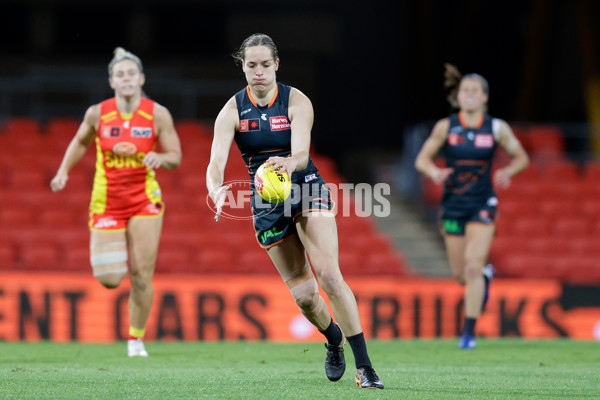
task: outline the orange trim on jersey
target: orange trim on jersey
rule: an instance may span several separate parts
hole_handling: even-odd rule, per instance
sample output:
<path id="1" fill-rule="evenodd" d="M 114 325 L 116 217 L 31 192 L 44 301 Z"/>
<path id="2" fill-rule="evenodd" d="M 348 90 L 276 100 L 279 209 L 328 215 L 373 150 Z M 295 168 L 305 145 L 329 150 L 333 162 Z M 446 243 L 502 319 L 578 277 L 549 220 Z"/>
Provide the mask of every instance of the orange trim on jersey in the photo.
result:
<path id="1" fill-rule="evenodd" d="M 249 87 L 249 84 L 246 88 L 246 89 L 249 99 L 254 106 L 257 107 L 259 106 L 253 97 Z M 276 85 L 275 88 L 276 89 L 274 95 L 268 104 L 268 108 L 272 106 L 276 100 L 276 99 L 278 95 L 278 85 Z"/>
<path id="2" fill-rule="evenodd" d="M 276 150 L 261 151 L 254 154 L 248 159 L 248 163 L 246 166 L 250 172 L 254 173 L 251 168 L 251 161 L 254 155 L 258 154 L 262 154 L 275 152 L 284 150 L 286 149 L 274 149 Z M 290 154 L 291 155 L 287 157 L 289 157 L 292 155 Z"/>
<path id="3" fill-rule="evenodd" d="M 483 124 L 484 120 L 484 116 L 482 113 L 480 120 L 472 127 L 469 126 L 463 116 L 463 112 L 461 110 L 458 114 L 459 121 L 464 128 L 470 128 L 479 129 Z"/>

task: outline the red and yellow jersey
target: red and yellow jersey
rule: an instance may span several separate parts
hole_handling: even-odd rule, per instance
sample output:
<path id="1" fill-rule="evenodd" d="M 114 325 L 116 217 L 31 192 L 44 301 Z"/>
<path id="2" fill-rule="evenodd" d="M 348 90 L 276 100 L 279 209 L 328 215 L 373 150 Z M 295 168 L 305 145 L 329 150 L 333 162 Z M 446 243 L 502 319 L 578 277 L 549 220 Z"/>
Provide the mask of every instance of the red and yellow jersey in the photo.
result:
<path id="1" fill-rule="evenodd" d="M 90 207 L 91 213 L 96 214 L 110 213 L 116 215 L 134 212 L 138 209 L 152 203 L 156 204 L 162 201 L 162 194 L 158 183 L 155 178 L 156 172 L 143 164 L 142 160 L 147 153 L 155 149 L 157 140 L 154 124 L 154 112 L 155 102 L 143 97 L 139 106 L 131 115 L 123 115 L 118 111 L 115 97 L 102 102 L 100 118 L 95 141 L 97 154 L 96 169 Z"/>

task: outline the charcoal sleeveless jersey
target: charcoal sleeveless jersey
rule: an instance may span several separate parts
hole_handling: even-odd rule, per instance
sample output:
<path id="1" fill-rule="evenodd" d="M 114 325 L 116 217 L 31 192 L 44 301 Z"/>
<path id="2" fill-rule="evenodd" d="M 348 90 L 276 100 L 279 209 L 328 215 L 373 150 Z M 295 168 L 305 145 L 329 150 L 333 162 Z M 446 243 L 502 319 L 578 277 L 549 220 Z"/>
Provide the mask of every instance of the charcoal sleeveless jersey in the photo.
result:
<path id="1" fill-rule="evenodd" d="M 455 170 L 446 182 L 442 198 L 442 207 L 446 218 L 455 217 L 459 218 L 469 211 L 485 205 L 496 206 L 497 201 L 496 194 L 492 186 L 491 177 L 492 160 L 497 146 L 495 138 L 499 125 L 499 120 L 485 114 L 482 119 L 476 127 L 469 127 L 463 122 L 461 113 L 450 115 L 450 124 L 446 143 L 442 148 L 442 153 L 446 160 L 446 166 Z"/>
<path id="2" fill-rule="evenodd" d="M 159 203 L 162 199 L 161 190 L 155 178 L 156 172 L 152 169 L 147 167 L 142 161 L 145 155 L 156 147 L 157 138 L 154 128 L 154 110 L 155 102 L 143 97 L 139 106 L 130 116 L 124 116 L 118 111 L 115 97 L 101 103 L 101 114 L 96 139 L 96 151 L 97 155 L 96 170 L 90 206 L 90 211 L 95 214 L 102 214 L 109 213 L 113 215 L 126 214 L 133 212 L 149 203 Z"/>
<path id="3" fill-rule="evenodd" d="M 267 106 L 259 106 L 253 98 L 249 86 L 235 94 L 235 98 L 237 105 L 240 123 L 239 128 L 234 137 L 236 143 L 246 163 L 252 183 L 255 171 L 270 157 L 274 156 L 287 157 L 291 155 L 291 126 L 288 114 L 288 107 L 291 87 L 277 82 L 276 93 Z M 317 170 L 309 156 L 307 169 L 292 173 L 292 182 L 297 183 L 304 179 L 305 175 L 317 172 Z"/>

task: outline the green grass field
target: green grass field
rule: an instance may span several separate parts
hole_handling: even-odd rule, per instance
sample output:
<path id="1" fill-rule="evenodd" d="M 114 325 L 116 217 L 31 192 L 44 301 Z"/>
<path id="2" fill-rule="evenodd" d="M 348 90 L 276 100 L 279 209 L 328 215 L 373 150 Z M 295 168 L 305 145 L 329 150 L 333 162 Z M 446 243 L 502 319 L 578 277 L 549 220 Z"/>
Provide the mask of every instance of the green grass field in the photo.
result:
<path id="1" fill-rule="evenodd" d="M 386 386 L 384 390 L 360 390 L 354 384 L 354 362 L 349 346 L 346 347 L 348 369 L 339 382 L 329 382 L 325 376 L 323 365 L 325 351 L 322 343 L 290 344 L 227 342 L 212 343 L 196 342 L 149 342 L 146 346 L 150 354 L 148 359 L 126 357 L 126 343 L 105 345 L 38 343 L 0 343 L 0 399 L 348 399 L 600 399 L 600 343 L 567 340 L 531 341 L 512 339 L 488 340 L 478 339 L 478 350 L 462 352 L 456 348 L 456 340 L 372 341 L 368 344 L 374 367 Z"/>

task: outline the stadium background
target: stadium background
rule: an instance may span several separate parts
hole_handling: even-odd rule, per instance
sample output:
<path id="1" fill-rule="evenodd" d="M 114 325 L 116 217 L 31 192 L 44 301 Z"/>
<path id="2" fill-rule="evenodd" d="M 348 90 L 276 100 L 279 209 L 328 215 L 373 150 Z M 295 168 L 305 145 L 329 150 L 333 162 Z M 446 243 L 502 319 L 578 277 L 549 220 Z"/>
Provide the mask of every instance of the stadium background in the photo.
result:
<path id="1" fill-rule="evenodd" d="M 0 79 L 0 189 L 2 236 L 0 248 L 0 338 L 7 340 L 107 341 L 123 338 L 126 288 L 105 292 L 89 275 L 86 220 L 93 161 L 92 151 L 72 173 L 67 191 L 51 195 L 47 185 L 86 107 L 112 95 L 106 81 L 106 67 L 115 46 L 123 46 L 142 57 L 147 77 L 146 92 L 172 111 L 183 143 L 184 163 L 177 171 L 158 174 L 169 209 L 157 267 L 157 295 L 148 333 L 150 338 L 199 340 L 234 339 L 305 340 L 319 337 L 303 323 L 264 253 L 254 244 L 250 223 L 211 224 L 203 181 L 213 120 L 226 100 L 243 86 L 243 75 L 229 55 L 253 32 L 269 33 L 278 45 L 282 62 L 278 79 L 301 89 L 312 99 L 317 114 L 312 138 L 316 160 L 328 182 L 390 182 L 394 207 L 418 210 L 423 227 L 435 231 L 431 217 L 439 192 L 416 176 L 410 165 L 414 152 L 435 120 L 449 113 L 442 77 L 444 61 L 456 64 L 463 73 L 475 71 L 487 77 L 491 84 L 490 112 L 510 122 L 532 156 L 532 166 L 501 198 L 504 221 L 513 221 L 510 226 L 502 225 L 491 256 L 500 274 L 494 299 L 479 325 L 486 336 L 574 337 L 592 338 L 600 317 L 600 277 L 598 235 L 600 231 L 600 168 L 596 162 L 600 116 L 600 83 L 598 3 L 590 0 L 547 2 L 540 0 L 492 2 L 465 1 L 373 2 L 337 1 L 202 1 L 88 2 L 2 1 Z M 458 330 L 461 308 L 460 289 L 451 280 L 422 271 L 375 220 L 355 217 L 339 218 L 342 269 L 356 292 L 367 336 L 380 338 L 453 336 Z M 228 177 L 243 178 L 245 174 L 234 149 Z"/>

